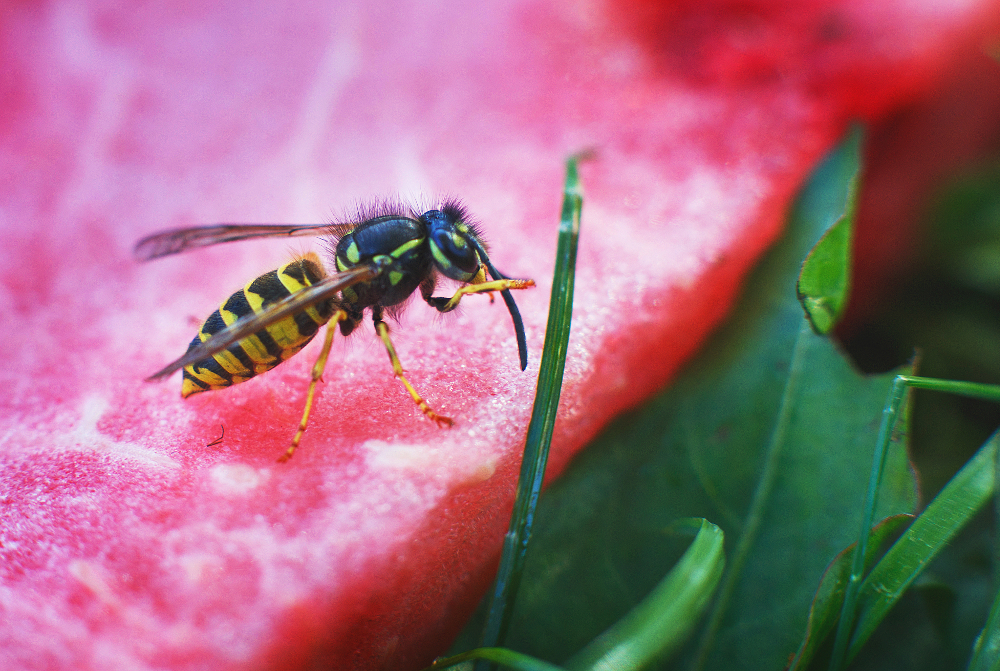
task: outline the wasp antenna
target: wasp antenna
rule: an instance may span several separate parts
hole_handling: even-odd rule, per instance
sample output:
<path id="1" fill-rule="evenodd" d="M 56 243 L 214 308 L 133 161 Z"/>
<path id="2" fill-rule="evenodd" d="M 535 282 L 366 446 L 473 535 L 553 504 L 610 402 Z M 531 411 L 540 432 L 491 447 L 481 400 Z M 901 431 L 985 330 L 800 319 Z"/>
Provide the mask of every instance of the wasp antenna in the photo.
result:
<path id="1" fill-rule="evenodd" d="M 514 326 L 518 346 L 520 366 L 522 371 L 526 369 L 527 363 L 527 352 L 526 337 L 522 319 L 518 308 L 509 290 L 505 289 L 500 292 L 511 316 Z M 484 248 L 477 239 L 473 238 L 471 240 L 488 271 L 494 280 L 510 279 L 496 269 L 491 262 Z"/>
<path id="2" fill-rule="evenodd" d="M 522 319 L 513 297 L 508 289 L 503 289 L 501 294 L 511 316 L 514 324 L 519 353 L 520 366 L 522 371 L 526 369 L 527 363 L 527 351 L 526 338 Z"/>

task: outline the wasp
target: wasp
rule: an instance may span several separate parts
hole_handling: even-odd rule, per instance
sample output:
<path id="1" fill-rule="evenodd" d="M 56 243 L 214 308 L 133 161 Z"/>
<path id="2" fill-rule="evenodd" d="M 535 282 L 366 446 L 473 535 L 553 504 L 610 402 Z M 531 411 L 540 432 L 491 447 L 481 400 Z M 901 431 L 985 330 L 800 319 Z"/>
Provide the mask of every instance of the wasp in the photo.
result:
<path id="1" fill-rule="evenodd" d="M 147 381 L 162 379 L 182 369 L 182 397 L 232 386 L 270 370 L 300 351 L 324 325 L 328 326 L 321 351 L 312 370 L 302 418 L 289 447 L 278 461 L 287 461 L 297 449 L 306 430 L 316 388 L 327 363 L 337 325 L 343 336 L 350 336 L 369 310 L 376 332 L 385 347 L 394 372 L 423 414 L 440 426 L 452 426 L 453 420 L 434 411 L 407 379 L 390 337 L 385 315 L 397 318 L 416 289 L 426 303 L 441 313 L 452 312 L 466 294 L 499 291 L 510 313 L 517 341 L 521 370 L 528 364 L 524 325 L 511 291 L 535 286 L 532 279 L 512 279 L 499 272 L 490 260 L 481 230 L 460 203 L 447 201 L 424 213 L 385 202 L 359 212 L 352 220 L 333 224 L 217 224 L 169 230 L 145 237 L 134 246 L 136 259 L 145 261 L 215 244 L 248 239 L 325 236 L 337 272 L 327 272 L 317 255 L 310 252 L 252 280 L 220 305 L 205 321 L 184 355 L 150 376 Z M 461 283 L 452 296 L 433 296 L 441 276 Z"/>

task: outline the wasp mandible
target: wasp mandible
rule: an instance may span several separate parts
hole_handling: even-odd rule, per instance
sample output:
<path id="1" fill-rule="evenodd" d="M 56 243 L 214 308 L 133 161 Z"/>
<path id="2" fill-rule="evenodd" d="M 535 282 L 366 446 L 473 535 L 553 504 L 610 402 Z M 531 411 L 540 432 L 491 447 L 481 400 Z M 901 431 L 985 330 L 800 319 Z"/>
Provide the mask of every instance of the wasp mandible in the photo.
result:
<path id="1" fill-rule="evenodd" d="M 380 204 L 358 213 L 352 220 L 340 223 L 311 225 L 273 224 L 220 224 L 169 230 L 143 238 L 135 245 L 135 258 L 144 261 L 224 242 L 269 237 L 327 236 L 337 272 L 328 273 L 317 255 L 311 252 L 260 276 L 229 297 L 203 324 L 184 355 L 146 379 L 159 380 L 183 368 L 182 397 L 228 387 L 270 370 L 300 351 L 324 325 L 329 325 L 320 353 L 314 366 L 299 427 L 281 461 L 287 461 L 296 450 L 307 427 L 316 388 L 331 350 L 336 324 L 344 336 L 351 335 L 369 309 L 377 333 L 387 351 L 394 372 L 424 414 L 440 426 L 452 426 L 453 420 L 434 411 L 406 378 L 383 316 L 398 316 L 416 289 L 427 304 L 444 314 L 455 309 L 465 294 L 499 291 L 512 317 L 522 371 L 528 363 L 524 325 L 510 290 L 535 286 L 532 279 L 510 279 L 498 271 L 491 262 L 480 230 L 460 203 L 448 201 L 423 213 L 394 204 Z M 433 296 L 439 275 L 462 284 L 451 297 Z"/>

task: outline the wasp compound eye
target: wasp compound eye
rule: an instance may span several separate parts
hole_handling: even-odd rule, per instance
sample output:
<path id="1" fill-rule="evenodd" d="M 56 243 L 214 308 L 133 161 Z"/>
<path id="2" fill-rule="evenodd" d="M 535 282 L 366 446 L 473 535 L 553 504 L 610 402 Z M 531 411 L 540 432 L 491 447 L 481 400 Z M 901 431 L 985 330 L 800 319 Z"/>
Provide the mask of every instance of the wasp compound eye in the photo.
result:
<path id="1" fill-rule="evenodd" d="M 473 234 L 466 224 L 449 216 L 448 213 L 437 210 L 433 210 L 421 215 L 428 227 L 428 235 L 431 251 L 435 264 L 444 275 L 452 279 L 465 282 L 470 280 L 479 272 L 481 260 L 475 246 L 470 243 L 469 236 Z"/>

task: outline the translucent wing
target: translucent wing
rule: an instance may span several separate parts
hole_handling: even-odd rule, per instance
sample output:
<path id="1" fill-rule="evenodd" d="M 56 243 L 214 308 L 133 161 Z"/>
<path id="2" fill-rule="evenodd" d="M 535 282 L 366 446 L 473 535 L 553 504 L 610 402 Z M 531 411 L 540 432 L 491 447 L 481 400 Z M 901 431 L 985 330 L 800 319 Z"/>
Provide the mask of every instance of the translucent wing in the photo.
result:
<path id="1" fill-rule="evenodd" d="M 241 318 L 189 351 L 183 356 L 149 377 L 147 381 L 159 380 L 182 368 L 210 357 L 237 342 L 279 321 L 297 313 L 317 303 L 333 296 L 346 287 L 375 278 L 391 264 L 391 259 L 380 262 L 375 262 L 353 268 L 345 272 L 329 276 L 310 286 L 268 306 L 261 311 Z"/>
<path id="2" fill-rule="evenodd" d="M 134 256 L 141 262 L 193 249 L 222 243 L 256 238 L 277 237 L 294 237 L 324 235 L 329 234 L 338 235 L 343 233 L 342 226 L 326 224 L 217 224 L 168 230 L 145 237 L 137 243 L 134 249 Z"/>

